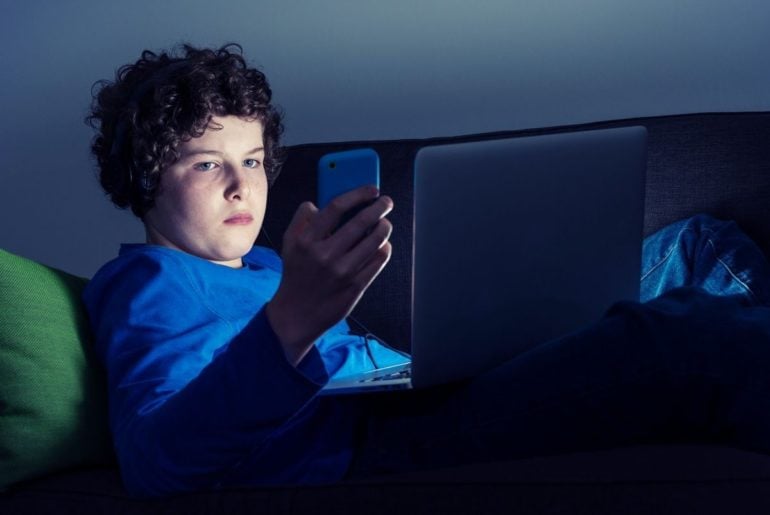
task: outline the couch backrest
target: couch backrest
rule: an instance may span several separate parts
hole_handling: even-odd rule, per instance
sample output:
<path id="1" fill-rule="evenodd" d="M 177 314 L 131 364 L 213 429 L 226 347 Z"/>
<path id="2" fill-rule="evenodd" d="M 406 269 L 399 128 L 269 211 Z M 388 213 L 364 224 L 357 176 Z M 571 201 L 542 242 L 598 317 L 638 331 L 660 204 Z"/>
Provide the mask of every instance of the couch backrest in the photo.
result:
<path id="1" fill-rule="evenodd" d="M 649 132 L 645 225 L 645 234 L 649 234 L 671 222 L 703 211 L 721 218 L 734 220 L 759 243 L 766 255 L 770 256 L 770 113 L 746 113 L 701 114 L 631 119 L 569 126 L 432 139 L 388 141 L 367 141 L 301 145 L 288 148 L 288 157 L 282 172 L 269 194 L 265 228 L 276 246 L 280 247 L 281 236 L 299 203 L 306 200 L 314 200 L 316 195 L 316 162 L 325 153 L 367 146 L 375 149 L 381 157 L 381 190 L 395 199 L 395 209 L 389 218 L 395 224 L 392 240 L 394 250 L 391 262 L 364 297 L 353 315 L 373 332 L 399 348 L 409 349 L 411 329 L 410 309 L 413 163 L 415 154 L 422 146 L 508 137 L 636 125 L 646 126 Z"/>

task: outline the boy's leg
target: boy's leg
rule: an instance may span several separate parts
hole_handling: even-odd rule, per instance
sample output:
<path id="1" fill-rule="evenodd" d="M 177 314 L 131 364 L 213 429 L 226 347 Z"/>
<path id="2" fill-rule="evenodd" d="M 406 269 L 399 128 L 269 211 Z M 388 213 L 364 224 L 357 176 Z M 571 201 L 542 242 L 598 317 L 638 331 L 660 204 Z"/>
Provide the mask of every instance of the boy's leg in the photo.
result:
<path id="1" fill-rule="evenodd" d="M 718 220 L 706 215 L 699 215 L 674 223 L 647 237 L 643 245 L 640 299 L 644 302 L 675 288 L 685 286 L 697 286 L 714 295 L 743 294 L 758 304 L 770 304 L 770 266 L 761 250 L 735 223 Z"/>
<path id="2" fill-rule="evenodd" d="M 703 440 L 732 443 L 770 452 L 770 307 L 750 305 L 744 296 L 714 297 L 696 289 L 678 289 L 648 303 L 619 303 L 598 323 L 577 333 L 542 345 L 481 376 L 462 384 L 396 396 L 364 397 L 363 404 L 371 409 L 350 473 L 351 477 L 603 448 L 641 443 Z"/>

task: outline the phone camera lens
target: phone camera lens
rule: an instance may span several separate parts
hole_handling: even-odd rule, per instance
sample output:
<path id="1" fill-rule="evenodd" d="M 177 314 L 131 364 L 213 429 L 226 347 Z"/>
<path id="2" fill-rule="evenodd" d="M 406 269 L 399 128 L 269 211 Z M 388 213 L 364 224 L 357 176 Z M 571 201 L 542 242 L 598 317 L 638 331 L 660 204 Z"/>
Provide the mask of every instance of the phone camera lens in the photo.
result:
<path id="1" fill-rule="evenodd" d="M 336 162 L 333 162 L 333 161 L 329 163 L 329 168 L 333 169 L 336 168 Z"/>

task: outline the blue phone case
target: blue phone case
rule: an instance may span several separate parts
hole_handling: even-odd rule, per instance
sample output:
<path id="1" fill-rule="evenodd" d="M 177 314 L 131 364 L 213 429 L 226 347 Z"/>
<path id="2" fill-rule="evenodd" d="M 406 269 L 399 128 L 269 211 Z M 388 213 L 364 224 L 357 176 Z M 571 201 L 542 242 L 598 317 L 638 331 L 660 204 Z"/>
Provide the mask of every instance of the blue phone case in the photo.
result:
<path id="1" fill-rule="evenodd" d="M 374 185 L 379 189 L 379 156 L 372 148 L 364 148 L 353 150 L 333 153 L 324 155 L 318 162 L 318 188 L 317 205 L 319 209 L 323 209 L 332 199 L 341 194 L 365 185 Z"/>

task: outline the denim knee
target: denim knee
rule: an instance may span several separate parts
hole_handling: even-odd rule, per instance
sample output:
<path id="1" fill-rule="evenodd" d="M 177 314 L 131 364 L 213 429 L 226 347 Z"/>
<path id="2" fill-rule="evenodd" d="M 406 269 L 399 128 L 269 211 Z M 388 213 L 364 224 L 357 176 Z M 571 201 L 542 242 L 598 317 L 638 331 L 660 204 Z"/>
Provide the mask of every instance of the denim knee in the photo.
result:
<path id="1" fill-rule="evenodd" d="M 684 257 L 687 262 L 691 262 L 694 256 L 691 251 L 684 256 L 678 256 L 674 253 L 691 249 L 680 249 L 683 245 L 687 247 L 690 242 L 694 243 L 698 241 L 698 236 L 704 233 L 718 233 L 724 230 L 735 232 L 740 232 L 735 223 L 717 219 L 705 213 L 701 213 L 685 219 L 680 220 L 664 227 L 646 237 L 643 244 L 642 281 L 666 260 L 676 257 Z"/>
<path id="2" fill-rule="evenodd" d="M 705 213 L 700 213 L 684 220 L 686 227 L 699 231 L 704 231 L 704 230 L 716 232 L 722 230 L 722 229 L 731 227 L 737 229 L 737 224 L 732 221 L 722 220 Z"/>
<path id="3" fill-rule="evenodd" d="M 640 288 L 640 300 L 647 301 L 678 287 L 695 286 L 702 288 L 715 295 L 743 295 L 760 304 L 770 302 L 770 267 L 761 251 L 753 241 L 743 233 L 735 222 L 720 220 L 705 214 L 699 214 L 666 227 L 645 239 L 643 248 L 642 273 Z"/>

